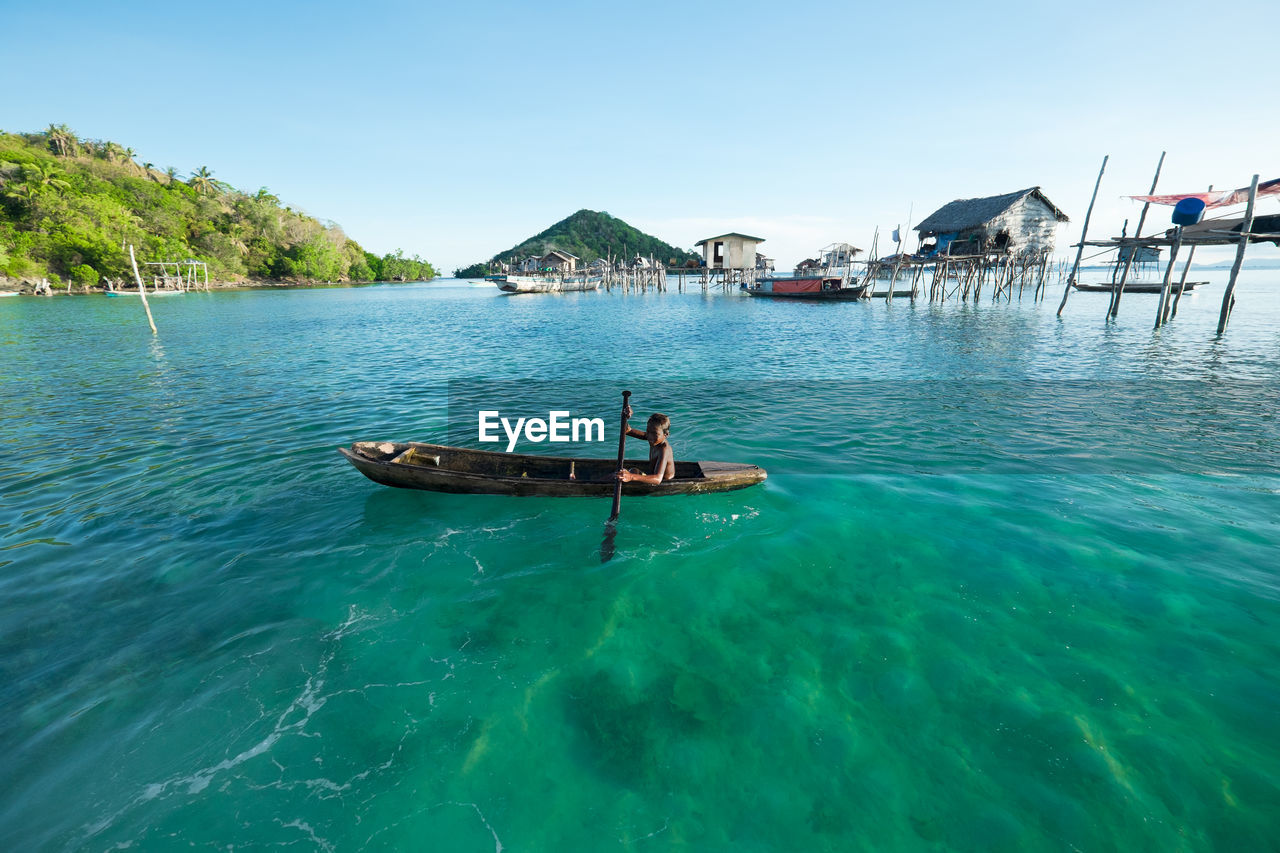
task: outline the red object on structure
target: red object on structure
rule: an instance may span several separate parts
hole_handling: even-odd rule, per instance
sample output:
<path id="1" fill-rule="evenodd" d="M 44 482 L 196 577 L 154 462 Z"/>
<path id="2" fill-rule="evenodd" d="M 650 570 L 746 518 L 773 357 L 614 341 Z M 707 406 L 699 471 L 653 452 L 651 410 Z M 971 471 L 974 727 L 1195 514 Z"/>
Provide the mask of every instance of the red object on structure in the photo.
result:
<path id="1" fill-rule="evenodd" d="M 806 278 L 784 279 L 773 279 L 773 292 L 784 293 L 818 292 L 822 290 L 822 278 Z"/>
<path id="2" fill-rule="evenodd" d="M 1245 187 L 1231 191 L 1204 192 L 1167 195 L 1127 196 L 1134 200 L 1164 205 L 1175 205 L 1183 199 L 1194 198 L 1205 202 L 1205 208 L 1216 208 L 1247 203 L 1250 188 Z M 1280 194 L 1280 178 L 1258 184 L 1256 197 Z"/>

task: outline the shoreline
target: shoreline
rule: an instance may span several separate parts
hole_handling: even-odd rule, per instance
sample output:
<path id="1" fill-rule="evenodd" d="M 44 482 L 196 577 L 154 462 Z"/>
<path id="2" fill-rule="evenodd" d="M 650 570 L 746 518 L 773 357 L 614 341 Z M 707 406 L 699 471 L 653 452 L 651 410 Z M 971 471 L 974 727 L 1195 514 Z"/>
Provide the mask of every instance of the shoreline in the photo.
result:
<path id="1" fill-rule="evenodd" d="M 427 283 L 438 279 L 404 281 L 349 282 L 283 281 L 251 279 L 226 282 L 211 281 L 207 287 L 211 290 L 311 289 L 365 287 L 374 285 Z M 137 294 L 136 287 L 113 291 L 108 290 L 100 285 L 77 287 L 68 293 L 65 284 L 53 285 L 52 296 L 67 296 L 105 295 L 110 293 Z M 36 290 L 38 283 L 0 278 L 0 296 L 16 295 L 31 296 L 41 295 Z M 196 292 L 204 290 L 204 284 L 191 289 Z M 148 286 L 147 293 L 153 292 L 154 288 Z"/>

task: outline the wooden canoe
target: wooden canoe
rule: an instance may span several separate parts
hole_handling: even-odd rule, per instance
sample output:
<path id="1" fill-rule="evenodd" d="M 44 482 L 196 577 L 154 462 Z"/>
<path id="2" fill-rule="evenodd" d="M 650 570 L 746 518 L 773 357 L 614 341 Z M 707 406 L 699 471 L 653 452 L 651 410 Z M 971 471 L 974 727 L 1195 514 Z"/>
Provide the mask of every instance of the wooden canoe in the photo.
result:
<path id="1" fill-rule="evenodd" d="M 1124 293 L 1147 294 L 1158 294 L 1163 290 L 1162 282 L 1139 282 L 1127 281 L 1124 287 Z M 1076 282 L 1072 284 L 1074 289 L 1084 292 L 1112 292 L 1114 288 L 1111 283 L 1090 283 Z M 1187 281 L 1183 289 L 1186 293 L 1209 283 L 1208 281 Z M 1170 292 L 1176 294 L 1179 290 L 1179 283 L 1173 280 L 1170 285 Z"/>
<path id="2" fill-rule="evenodd" d="M 422 443 L 359 442 L 338 451 L 368 479 L 387 486 L 453 493 L 569 497 L 614 495 L 616 459 L 583 459 L 484 451 Z M 766 480 L 766 470 L 751 464 L 676 461 L 676 478 L 657 485 L 632 482 L 623 484 L 623 494 L 630 496 L 656 496 L 730 491 L 748 487 Z M 647 470 L 648 460 L 626 460 L 626 468 Z"/>

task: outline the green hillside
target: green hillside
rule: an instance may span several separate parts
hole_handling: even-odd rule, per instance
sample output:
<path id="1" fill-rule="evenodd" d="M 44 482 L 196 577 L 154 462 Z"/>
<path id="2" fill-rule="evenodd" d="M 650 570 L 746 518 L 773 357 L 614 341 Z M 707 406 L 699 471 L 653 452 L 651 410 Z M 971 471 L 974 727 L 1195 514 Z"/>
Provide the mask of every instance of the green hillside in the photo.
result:
<path id="1" fill-rule="evenodd" d="M 324 223 L 281 204 L 265 187 L 249 195 L 215 179 L 207 166 L 182 179 L 176 169 L 136 162 L 134 151 L 113 142 L 80 139 L 65 125 L 51 126 L 45 132 L 25 134 L 0 133 L 0 277 L 32 282 L 45 277 L 55 284 L 98 285 L 102 278 L 133 281 L 127 246 L 134 245 L 139 262 L 195 258 L 207 262 L 212 280 L 230 282 L 252 279 L 294 282 L 416 280 L 435 277 L 431 265 L 418 257 L 406 258 L 401 251 L 380 257 L 367 252 L 333 223 Z"/>
<path id="2" fill-rule="evenodd" d="M 486 274 L 491 264 L 534 255 L 541 255 L 552 249 L 568 252 L 578 257 L 581 264 L 587 264 L 600 257 L 631 258 L 637 255 L 654 258 L 665 265 L 682 265 L 690 260 L 697 260 L 698 256 L 646 234 L 605 212 L 598 212 L 583 209 L 538 234 L 507 250 L 496 255 L 489 261 L 454 271 L 457 277 L 476 277 Z"/>

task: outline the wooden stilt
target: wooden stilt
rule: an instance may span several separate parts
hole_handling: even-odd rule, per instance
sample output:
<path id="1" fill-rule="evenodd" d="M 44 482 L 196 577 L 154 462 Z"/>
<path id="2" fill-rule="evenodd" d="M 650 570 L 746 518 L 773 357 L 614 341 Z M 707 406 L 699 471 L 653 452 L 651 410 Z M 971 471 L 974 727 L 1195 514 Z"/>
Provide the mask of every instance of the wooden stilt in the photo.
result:
<path id="1" fill-rule="evenodd" d="M 1168 311 L 1169 316 L 1166 321 L 1171 320 L 1176 318 L 1177 310 L 1185 289 L 1187 278 L 1197 246 L 1193 244 L 1190 249 L 1182 272 L 1177 292 Z"/>
<path id="2" fill-rule="evenodd" d="M 1241 224 L 1241 234 L 1237 247 L 1237 253 L 1231 271 L 1227 287 L 1224 293 L 1217 332 L 1219 336 L 1224 333 L 1234 304 L 1234 292 L 1238 275 L 1242 265 L 1248 241 L 1248 234 L 1252 231 L 1253 217 L 1259 176 L 1255 174 L 1252 179 L 1244 220 Z"/>
<path id="3" fill-rule="evenodd" d="M 1083 225 L 1080 241 L 1076 258 L 1071 271 L 1068 277 L 1062 300 L 1057 311 L 1057 316 L 1061 316 L 1079 268 L 1084 248 L 1084 242 L 1087 236 L 1089 223 L 1100 185 L 1109 158 L 1107 154 L 1103 160 Z"/>
<path id="4" fill-rule="evenodd" d="M 1154 325 L 1154 329 L 1159 329 L 1165 321 L 1166 306 L 1170 303 L 1170 289 L 1172 273 L 1182 241 L 1183 231 L 1183 225 L 1177 225 L 1174 241 L 1171 247 L 1169 259 L 1164 276 Z"/>
<path id="5" fill-rule="evenodd" d="M 1136 255 L 1136 242 L 1131 248 L 1119 281 L 1113 288 L 1111 305 L 1109 311 L 1109 316 L 1113 318 L 1117 316 L 1125 282 Z M 1150 201 L 1143 206 L 1138 223 L 1135 229 L 1134 239 L 1139 238 L 1148 211 L 1150 207 Z M 1165 157 L 1168 152 L 1162 152 L 1148 195 L 1154 194 Z"/>
<path id="6" fill-rule="evenodd" d="M 145 287 L 139 273 L 134 252 L 134 247 L 130 245 L 129 250 L 132 268 L 139 290 L 140 298 L 145 310 L 149 325 L 154 335 L 159 335 L 153 319 L 146 296 Z"/>
<path id="7" fill-rule="evenodd" d="M 1166 306 L 1166 312 L 1165 323 L 1177 317 L 1177 309 L 1185 289 L 1186 280 L 1195 254 L 1196 246 L 1193 244 L 1188 254 L 1181 276 L 1177 293 L 1171 304 Z M 1208 187 L 1207 192 L 1212 192 L 1213 188 L 1212 183 Z"/>

